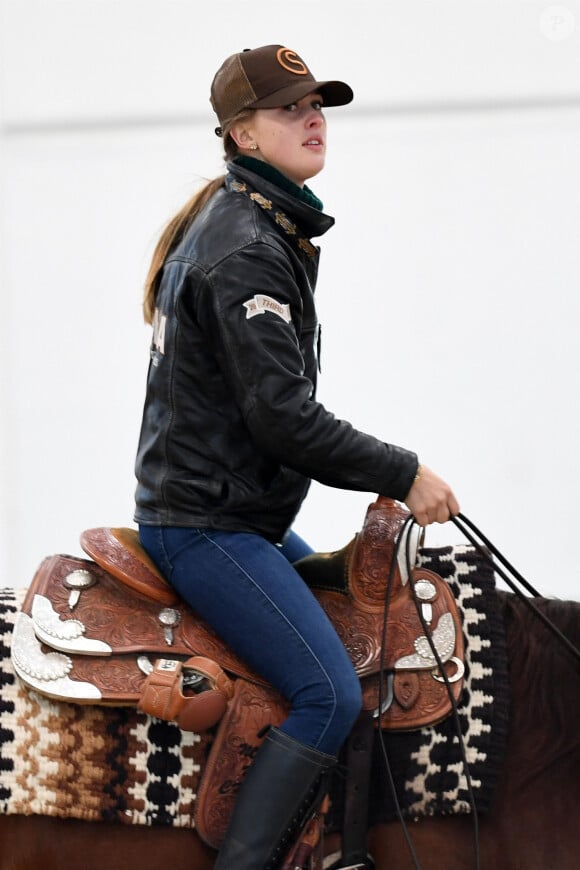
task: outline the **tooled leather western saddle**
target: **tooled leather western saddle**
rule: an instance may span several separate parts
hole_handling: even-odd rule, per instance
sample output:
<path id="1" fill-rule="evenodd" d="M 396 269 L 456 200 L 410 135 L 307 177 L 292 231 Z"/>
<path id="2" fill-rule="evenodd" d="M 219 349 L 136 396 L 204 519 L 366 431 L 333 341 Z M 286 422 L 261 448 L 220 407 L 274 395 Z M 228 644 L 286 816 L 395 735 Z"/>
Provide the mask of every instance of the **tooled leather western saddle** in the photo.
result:
<path id="1" fill-rule="evenodd" d="M 16 672 L 27 686 L 54 699 L 82 704 L 135 705 L 148 714 L 176 722 L 182 729 L 200 731 L 215 727 L 215 737 L 196 803 L 196 827 L 201 837 L 216 849 L 221 844 L 237 788 L 269 725 L 280 725 L 289 711 L 285 700 L 244 664 L 177 595 L 140 546 L 136 530 L 100 528 L 83 532 L 80 543 L 90 560 L 57 554 L 44 560 L 33 579 L 15 627 L 11 655 Z M 443 663 L 455 701 L 461 693 L 463 672 L 463 636 L 456 601 L 444 580 L 430 570 L 414 567 L 419 540 L 417 535 L 406 543 L 407 558 L 398 558 L 393 568 L 386 627 L 384 621 L 387 582 L 397 547 L 397 542 L 409 513 L 398 503 L 380 496 L 368 509 L 363 528 L 346 547 L 336 552 L 308 556 L 295 565 L 332 621 L 351 658 L 361 680 L 365 710 L 372 711 L 378 728 L 409 731 L 440 721 L 451 712 L 452 702 L 436 661 Z M 427 624 L 437 657 L 424 633 Z"/>

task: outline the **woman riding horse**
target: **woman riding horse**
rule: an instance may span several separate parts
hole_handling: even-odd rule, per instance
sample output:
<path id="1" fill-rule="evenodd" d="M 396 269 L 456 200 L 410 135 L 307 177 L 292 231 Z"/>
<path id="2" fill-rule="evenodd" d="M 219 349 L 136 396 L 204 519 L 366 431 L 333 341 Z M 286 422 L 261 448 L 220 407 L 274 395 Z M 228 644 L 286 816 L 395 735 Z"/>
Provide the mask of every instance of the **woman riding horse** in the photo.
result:
<path id="1" fill-rule="evenodd" d="M 311 242 L 335 223 L 305 182 L 323 170 L 327 137 L 323 107 L 349 104 L 354 94 L 343 81 L 318 81 L 297 53 L 281 45 L 267 45 L 227 57 L 212 81 L 211 97 L 225 151 L 227 174 L 206 184 L 169 223 L 157 246 L 148 275 L 144 311 L 154 330 L 137 464 L 136 514 L 142 544 L 182 597 L 204 618 L 241 658 L 290 701 L 290 714 L 279 728 L 271 728 L 244 780 L 216 868 L 243 870 L 278 866 L 283 850 L 324 793 L 324 774 L 332 765 L 361 708 L 360 684 L 349 658 L 332 625 L 291 563 L 312 551 L 290 528 L 313 479 L 332 487 L 371 492 L 404 501 L 421 525 L 445 521 L 460 510 L 451 488 L 411 452 L 361 432 L 333 416 L 315 399 L 320 335 L 314 303 L 319 251 Z"/>

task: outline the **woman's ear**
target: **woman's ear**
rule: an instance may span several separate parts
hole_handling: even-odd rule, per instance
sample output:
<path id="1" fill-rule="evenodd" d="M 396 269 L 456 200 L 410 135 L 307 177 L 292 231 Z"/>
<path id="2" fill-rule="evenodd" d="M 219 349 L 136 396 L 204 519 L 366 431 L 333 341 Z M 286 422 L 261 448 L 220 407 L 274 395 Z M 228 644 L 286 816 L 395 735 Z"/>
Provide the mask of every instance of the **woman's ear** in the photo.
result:
<path id="1" fill-rule="evenodd" d="M 255 144 L 251 133 L 243 123 L 233 125 L 230 131 L 230 135 L 238 148 L 245 150 L 255 150 L 251 147 Z"/>

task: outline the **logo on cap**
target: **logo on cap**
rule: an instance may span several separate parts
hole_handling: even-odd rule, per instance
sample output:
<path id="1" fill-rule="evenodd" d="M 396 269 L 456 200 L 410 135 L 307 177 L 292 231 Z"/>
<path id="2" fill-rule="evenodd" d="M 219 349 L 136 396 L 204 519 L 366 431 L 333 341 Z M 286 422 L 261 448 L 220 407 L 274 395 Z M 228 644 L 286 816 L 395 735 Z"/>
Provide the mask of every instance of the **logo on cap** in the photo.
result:
<path id="1" fill-rule="evenodd" d="M 276 57 L 279 64 L 286 70 L 297 75 L 307 75 L 308 71 L 307 67 L 299 57 L 296 52 L 288 48 L 283 47 L 278 50 Z"/>

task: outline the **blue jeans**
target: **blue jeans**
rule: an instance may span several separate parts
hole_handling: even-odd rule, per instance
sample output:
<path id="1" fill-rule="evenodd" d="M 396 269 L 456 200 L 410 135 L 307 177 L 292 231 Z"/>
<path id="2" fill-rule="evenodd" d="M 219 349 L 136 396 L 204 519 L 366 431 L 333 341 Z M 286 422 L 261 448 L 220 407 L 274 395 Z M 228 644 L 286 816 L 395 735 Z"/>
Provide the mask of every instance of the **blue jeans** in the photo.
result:
<path id="1" fill-rule="evenodd" d="M 280 730 L 303 743 L 333 756 L 337 753 L 352 727 L 362 705 L 360 684 L 348 654 L 329 620 L 310 590 L 291 563 L 312 551 L 294 532 L 289 533 L 283 545 L 278 547 L 256 534 L 192 528 L 140 526 L 140 539 L 144 548 L 180 595 L 245 662 L 280 692 L 290 703 L 291 711 Z"/>

